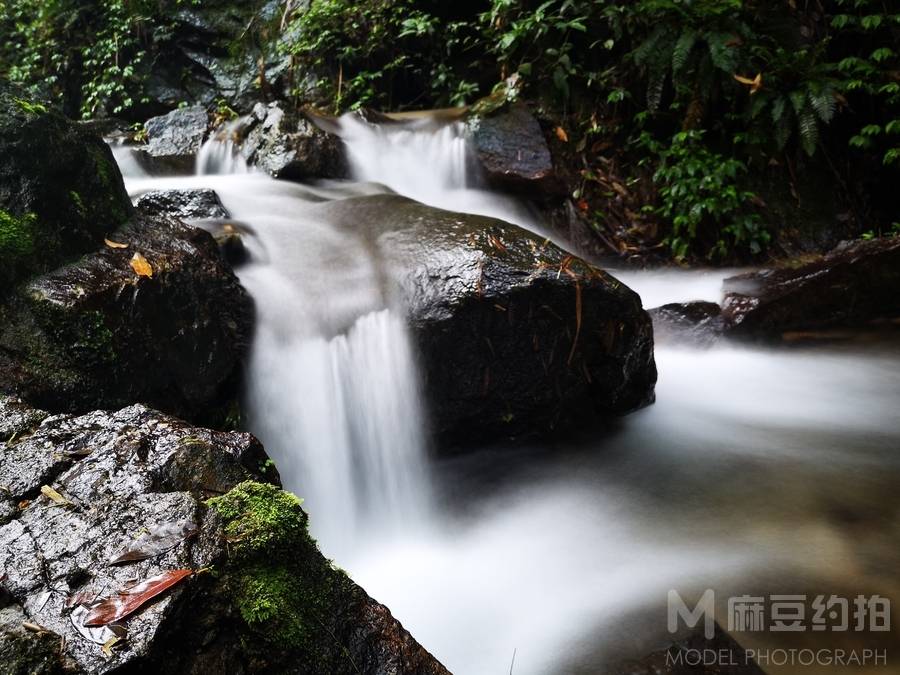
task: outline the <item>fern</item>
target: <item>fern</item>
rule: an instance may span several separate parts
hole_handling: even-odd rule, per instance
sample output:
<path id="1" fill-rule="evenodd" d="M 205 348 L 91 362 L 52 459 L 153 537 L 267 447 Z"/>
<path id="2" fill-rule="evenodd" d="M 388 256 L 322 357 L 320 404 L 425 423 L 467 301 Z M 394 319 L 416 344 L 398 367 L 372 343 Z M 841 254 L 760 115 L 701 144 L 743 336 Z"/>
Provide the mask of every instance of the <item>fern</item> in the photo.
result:
<path id="1" fill-rule="evenodd" d="M 675 45 L 672 55 L 672 68 L 673 76 L 676 77 L 683 70 L 687 63 L 691 53 L 698 40 L 698 34 L 695 29 L 689 28 L 681 33 Z"/>

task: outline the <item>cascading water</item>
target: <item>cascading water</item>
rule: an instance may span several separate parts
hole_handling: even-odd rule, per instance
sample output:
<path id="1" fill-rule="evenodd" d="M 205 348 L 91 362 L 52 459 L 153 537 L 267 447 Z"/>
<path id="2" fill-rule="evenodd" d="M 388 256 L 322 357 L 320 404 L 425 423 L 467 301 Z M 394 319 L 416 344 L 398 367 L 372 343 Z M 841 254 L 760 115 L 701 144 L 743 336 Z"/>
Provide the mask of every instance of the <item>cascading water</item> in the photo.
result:
<path id="1" fill-rule="evenodd" d="M 543 234 L 540 219 L 518 200 L 488 190 L 485 186 L 482 173 L 468 141 L 464 122 L 435 120 L 427 117 L 383 124 L 370 123 L 351 113 L 343 116 L 338 120 L 335 130 L 344 141 L 353 178 L 360 181 L 382 184 L 397 193 L 435 207 L 458 212 L 489 216 L 517 224 L 530 230 Z"/>
<path id="2" fill-rule="evenodd" d="M 514 653 L 514 675 L 605 672 L 608 661 L 639 656 L 665 641 L 665 592 L 715 587 L 719 596 L 813 591 L 843 595 L 897 591 L 882 571 L 897 568 L 896 537 L 896 512 L 884 513 L 900 480 L 900 415 L 894 403 L 900 375 L 896 348 L 763 350 L 738 345 L 705 350 L 667 346 L 656 348 L 660 376 L 656 404 L 625 419 L 615 434 L 516 449 L 494 448 L 434 465 L 427 462 L 415 360 L 399 307 L 377 257 L 354 232 L 360 223 L 336 223 L 331 208 L 340 200 L 381 189 L 369 184 L 337 183 L 306 187 L 251 174 L 160 178 L 125 177 L 131 194 L 154 188 L 210 187 L 216 190 L 235 220 L 245 224 L 251 259 L 238 273 L 257 303 L 257 331 L 247 375 L 247 404 L 251 428 L 264 442 L 289 488 L 304 497 L 323 549 L 397 616 L 428 649 L 459 675 L 509 672 Z M 468 165 L 462 127 L 423 124 L 375 126 L 344 118 L 341 130 L 357 179 L 382 183 L 395 191 L 437 206 L 518 220 L 516 205 L 479 190 Z M 634 272 L 624 275 L 651 306 L 665 302 L 721 299 L 721 273 Z M 365 213 L 364 219 L 391 218 L 389 213 Z M 205 156 L 227 151 L 207 146 Z"/>
<path id="3" fill-rule="evenodd" d="M 249 169 L 246 160 L 240 152 L 240 148 L 235 139 L 243 126 L 247 123 L 247 117 L 239 117 L 224 125 L 215 136 L 203 144 L 196 158 L 196 173 L 200 175 L 219 174 L 236 174 L 247 173 Z"/>

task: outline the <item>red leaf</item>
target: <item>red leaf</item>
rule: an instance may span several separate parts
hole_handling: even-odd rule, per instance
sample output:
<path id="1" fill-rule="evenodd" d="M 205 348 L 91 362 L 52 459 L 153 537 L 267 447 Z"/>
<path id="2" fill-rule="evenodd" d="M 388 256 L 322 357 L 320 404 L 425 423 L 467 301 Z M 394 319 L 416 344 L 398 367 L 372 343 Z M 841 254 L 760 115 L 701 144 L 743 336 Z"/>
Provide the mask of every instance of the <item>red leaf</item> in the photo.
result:
<path id="1" fill-rule="evenodd" d="M 123 589 L 113 596 L 104 600 L 91 609 L 83 624 L 87 626 L 100 626 L 112 623 L 127 617 L 146 603 L 193 573 L 192 569 L 179 569 L 166 571 L 156 576 L 147 579 L 127 589 Z"/>

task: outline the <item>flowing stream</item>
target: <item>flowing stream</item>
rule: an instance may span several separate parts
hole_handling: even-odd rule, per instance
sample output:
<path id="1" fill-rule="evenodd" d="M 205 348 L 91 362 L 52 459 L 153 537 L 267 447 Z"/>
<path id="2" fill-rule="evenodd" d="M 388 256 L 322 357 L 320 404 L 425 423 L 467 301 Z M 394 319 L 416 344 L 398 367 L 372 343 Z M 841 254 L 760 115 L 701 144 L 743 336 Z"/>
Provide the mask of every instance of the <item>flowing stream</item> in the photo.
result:
<path id="1" fill-rule="evenodd" d="M 247 373 L 246 404 L 250 429 L 262 439 L 289 489 L 304 497 L 321 548 L 394 613 L 421 643 L 457 674 L 602 673 L 602 663 L 640 656 L 664 643 L 666 592 L 675 588 L 686 596 L 714 587 L 721 602 L 730 595 L 781 593 L 896 595 L 900 510 L 895 499 L 900 482 L 900 350 L 895 339 L 776 349 L 724 346 L 704 350 L 660 345 L 656 353 L 660 374 L 656 404 L 623 419 L 612 432 L 583 431 L 552 443 L 476 448 L 458 459 L 430 460 L 416 362 L 399 306 L 379 262 L 347 223 L 336 223 L 332 205 L 355 195 L 395 191 L 436 206 L 500 217 L 537 229 L 529 209 L 481 189 L 459 126 L 427 124 L 368 126 L 344 120 L 343 133 L 356 181 L 303 185 L 274 181 L 233 160 L 233 148 L 205 147 L 200 165 L 221 175 L 151 177 L 141 174 L 122 147 L 115 150 L 132 196 L 149 189 L 211 187 L 246 231 L 251 260 L 237 272 L 257 303 L 257 328 Z M 641 294 L 646 307 L 693 299 L 720 300 L 723 272 L 622 272 L 619 276 Z M 858 635 L 818 634 L 819 645 L 853 644 Z M 769 634 L 747 638 L 753 646 L 780 644 Z M 828 673 L 865 671 L 830 667 Z"/>

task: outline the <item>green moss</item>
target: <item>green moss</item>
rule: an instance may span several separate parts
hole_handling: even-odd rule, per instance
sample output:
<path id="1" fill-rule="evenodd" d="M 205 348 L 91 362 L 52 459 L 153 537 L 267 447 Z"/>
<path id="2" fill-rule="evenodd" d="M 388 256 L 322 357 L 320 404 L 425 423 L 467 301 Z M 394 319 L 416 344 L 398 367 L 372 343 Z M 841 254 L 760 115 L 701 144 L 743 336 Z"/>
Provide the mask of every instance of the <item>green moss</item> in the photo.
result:
<path id="1" fill-rule="evenodd" d="M 86 212 L 85 206 L 81 197 L 76 191 L 73 190 L 69 192 L 70 198 L 75 208 L 79 215 L 84 216 Z"/>
<path id="2" fill-rule="evenodd" d="M 273 653 L 290 654 L 295 663 L 303 663 L 307 672 L 333 672 L 336 664 L 345 663 L 346 651 L 327 626 L 332 625 L 355 588 L 343 572 L 334 568 L 321 554 L 307 530 L 307 517 L 298 498 L 272 485 L 249 481 L 240 484 L 225 495 L 210 500 L 206 503 L 218 512 L 223 521 L 225 534 L 230 545 L 229 561 L 222 578 L 237 610 L 246 625 L 245 649 L 264 651 L 269 659 Z"/>
<path id="3" fill-rule="evenodd" d="M 35 254 L 35 243 L 33 235 L 33 230 L 37 217 L 34 213 L 28 213 L 20 218 L 0 208 L 0 260 L 4 261 L 4 266 L 8 265 L 7 260 L 26 257 Z"/>

